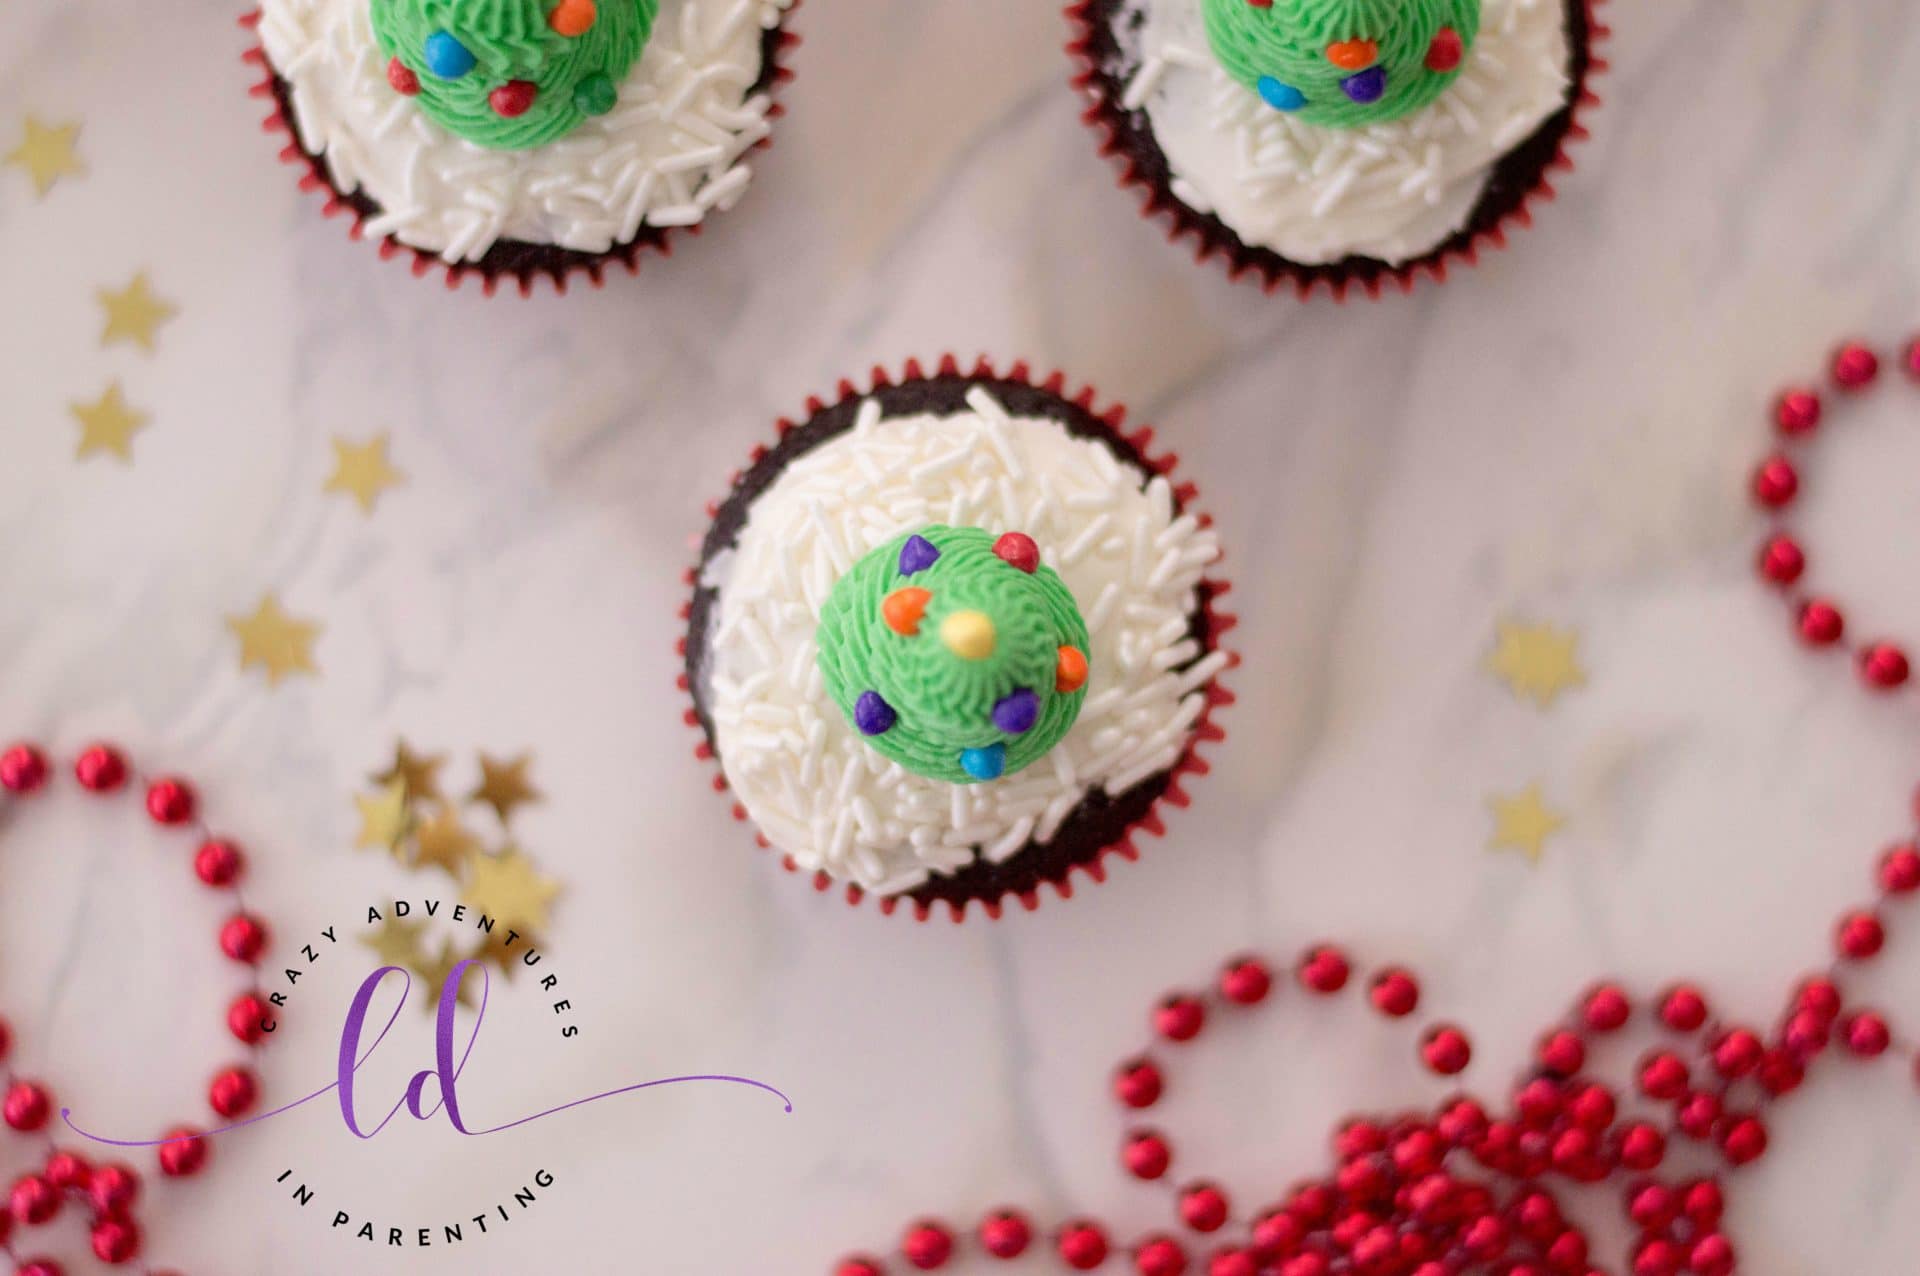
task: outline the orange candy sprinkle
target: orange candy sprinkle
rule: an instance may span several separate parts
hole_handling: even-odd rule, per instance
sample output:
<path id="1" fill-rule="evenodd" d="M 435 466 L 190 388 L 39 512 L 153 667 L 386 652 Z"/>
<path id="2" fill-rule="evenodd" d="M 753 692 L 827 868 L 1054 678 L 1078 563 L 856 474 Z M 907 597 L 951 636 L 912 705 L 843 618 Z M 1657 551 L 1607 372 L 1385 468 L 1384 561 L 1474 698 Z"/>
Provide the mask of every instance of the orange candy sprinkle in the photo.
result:
<path id="1" fill-rule="evenodd" d="M 919 587 L 904 587 L 889 594 L 883 601 L 881 610 L 884 621 L 894 632 L 903 636 L 914 636 L 919 632 L 920 622 L 932 595 L 930 591 Z"/>
<path id="2" fill-rule="evenodd" d="M 1335 67 L 1349 71 L 1360 71 L 1372 66 L 1378 59 L 1378 44 L 1372 40 L 1357 39 L 1330 44 L 1326 51 L 1327 58 Z"/>
<path id="3" fill-rule="evenodd" d="M 596 0 L 561 0 L 560 4 L 549 15 L 549 25 L 557 33 L 566 37 L 578 37 L 589 31 L 597 20 Z"/>
<path id="4" fill-rule="evenodd" d="M 1056 691 L 1063 693 L 1070 693 L 1079 690 L 1086 682 L 1088 675 L 1088 665 L 1086 657 L 1082 652 L 1072 646 L 1062 646 L 1058 649 L 1056 671 Z"/>

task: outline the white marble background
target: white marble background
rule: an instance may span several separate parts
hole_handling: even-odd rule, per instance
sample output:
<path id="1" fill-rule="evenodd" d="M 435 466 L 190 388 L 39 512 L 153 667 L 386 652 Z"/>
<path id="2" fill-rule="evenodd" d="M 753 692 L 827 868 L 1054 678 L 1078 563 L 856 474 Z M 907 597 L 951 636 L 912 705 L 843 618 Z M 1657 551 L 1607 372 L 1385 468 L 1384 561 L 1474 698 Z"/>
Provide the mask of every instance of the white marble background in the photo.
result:
<path id="1" fill-rule="evenodd" d="M 1606 105 L 1562 197 L 1513 248 L 1446 286 L 1374 305 L 1294 304 L 1195 268 L 1136 215 L 1076 119 L 1057 6 L 1037 0 L 812 0 L 784 120 L 745 205 L 638 279 L 557 300 L 443 296 L 322 221 L 260 136 L 227 4 L 17 0 L 0 7 L 0 143 L 27 113 L 82 118 L 88 175 L 36 203 L 17 170 L 0 175 L 0 726 L 76 747 L 97 733 L 201 779 L 214 818 L 257 849 L 256 904 L 295 938 L 411 881 L 352 851 L 352 790 L 399 735 L 465 755 L 532 749 L 548 801 L 521 824 L 525 844 L 568 884 L 553 948 L 590 1035 L 565 1048 L 503 1010 L 490 1070 L 503 1109 L 687 1069 L 751 1073 L 792 1093 L 795 1115 L 733 1094 L 670 1092 L 547 1122 L 484 1154 L 416 1129 L 369 1154 L 320 1112 L 223 1144 L 205 1183 L 154 1194 L 152 1253 L 190 1273 L 497 1271 L 812 1273 L 926 1210 L 970 1217 L 1004 1198 L 1163 1226 L 1168 1203 L 1120 1179 L 1105 1078 L 1154 996 L 1244 944 L 1283 954 L 1324 936 L 1427 971 L 1430 1002 L 1476 1029 L 1481 1089 L 1509 1077 L 1528 1039 L 1594 975 L 1704 978 L 1744 1015 L 1769 1016 L 1906 816 L 1920 745 L 1913 700 L 1870 702 L 1840 661 L 1805 657 L 1749 568 L 1759 528 L 1742 495 L 1769 393 L 1853 330 L 1888 343 L 1920 325 L 1920 32 L 1903 0 L 1615 0 Z M 1165 841 L 1098 891 L 996 924 L 916 926 L 817 896 L 752 849 L 689 755 L 672 681 L 678 576 L 704 500 L 776 416 L 859 368 L 953 347 L 1060 364 L 1161 426 L 1232 545 L 1245 664 L 1218 769 Z M 213 908 L 157 833 L 66 795 L 9 823 L 0 861 L 0 1003 L 23 1035 L 22 1060 L 87 1110 L 137 1124 L 185 1113 L 225 1048 Z M 1731 1220 L 1752 1272 L 1905 1271 L 1920 1244 L 1920 1093 L 1896 1064 L 1841 1082 L 1838 1063 L 1776 1119 L 1774 1154 L 1737 1183 Z M 1353 1015 L 1303 1012 L 1219 1036 L 1167 1117 L 1202 1168 L 1252 1197 L 1321 1165 L 1324 1135 L 1344 1111 L 1435 1097 L 1407 1064 L 1408 1042 Z M 1917 638 L 1914 393 L 1857 411 L 1822 458 L 1806 521 L 1831 583 L 1869 627 Z M 280 1200 L 271 1178 L 294 1165 L 327 1193 L 401 1224 L 471 1214 L 541 1163 L 562 1180 L 531 1220 L 460 1252 L 369 1249 Z M 1503 615 L 1577 627 L 1591 683 L 1546 713 L 1516 702 L 1480 668 Z M 324 625 L 317 676 L 268 690 L 221 624 L 268 591 Z M 117 376 L 154 417 L 131 466 L 75 460 L 67 405 Z M 181 309 L 153 356 L 98 346 L 95 292 L 142 268 Z M 1571 820 L 1540 866 L 1487 851 L 1486 796 L 1539 780 Z M 322 490 L 334 437 L 382 431 L 409 480 L 369 519 Z M 294 1020 L 267 1067 L 276 1094 L 324 1081 L 332 1011 Z M 1900 933 L 1872 990 L 1912 1025 L 1920 1008 L 1920 949 Z"/>

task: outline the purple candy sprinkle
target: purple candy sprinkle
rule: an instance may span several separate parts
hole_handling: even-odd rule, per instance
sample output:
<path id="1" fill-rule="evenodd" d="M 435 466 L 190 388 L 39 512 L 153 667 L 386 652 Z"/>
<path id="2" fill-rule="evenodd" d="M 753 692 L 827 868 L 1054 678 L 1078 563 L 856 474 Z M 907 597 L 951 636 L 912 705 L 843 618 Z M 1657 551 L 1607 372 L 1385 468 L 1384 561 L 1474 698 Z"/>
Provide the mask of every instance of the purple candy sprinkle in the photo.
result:
<path id="1" fill-rule="evenodd" d="M 932 566 L 940 557 L 940 550 L 924 537 L 916 534 L 909 537 L 899 552 L 899 570 L 902 575 L 911 576 Z"/>
<path id="2" fill-rule="evenodd" d="M 1033 727 L 1039 715 L 1040 703 L 1038 695 L 1030 689 L 1022 688 L 997 701 L 992 711 L 992 718 L 998 729 L 1009 734 L 1022 734 Z"/>
<path id="3" fill-rule="evenodd" d="M 1375 103 L 1383 97 L 1387 86 L 1387 73 L 1385 67 L 1377 65 L 1341 80 L 1342 89 L 1353 102 L 1364 105 Z"/>
<path id="4" fill-rule="evenodd" d="M 876 692 L 869 690 L 859 695 L 854 708 L 854 718 L 857 728 L 864 734 L 870 736 L 883 734 L 893 727 L 897 720 L 896 711 Z"/>

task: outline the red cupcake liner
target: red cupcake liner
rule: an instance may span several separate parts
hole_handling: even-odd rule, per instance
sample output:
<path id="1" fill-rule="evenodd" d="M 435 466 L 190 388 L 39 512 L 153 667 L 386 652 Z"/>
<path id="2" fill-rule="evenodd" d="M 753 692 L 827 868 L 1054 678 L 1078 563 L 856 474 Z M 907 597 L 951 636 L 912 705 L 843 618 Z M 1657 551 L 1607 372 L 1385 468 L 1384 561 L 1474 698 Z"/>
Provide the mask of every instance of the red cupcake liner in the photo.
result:
<path id="1" fill-rule="evenodd" d="M 1107 880 L 1109 858 L 1130 862 L 1140 857 L 1137 835 L 1166 836 L 1161 806 L 1183 809 L 1191 804 L 1185 781 L 1211 772 L 1201 747 L 1226 740 L 1226 732 L 1214 721 L 1217 713 L 1237 700 L 1220 680 L 1241 662 L 1238 653 L 1224 646 L 1221 638 L 1239 623 L 1236 615 L 1218 606 L 1232 585 L 1210 574 L 1202 579 L 1198 627 L 1204 634 L 1206 652 L 1225 652 L 1228 665 L 1204 688 L 1208 703 L 1194 725 L 1186 750 L 1170 770 L 1165 788 L 1114 842 L 1029 889 L 1003 892 L 999 897 L 927 901 L 912 899 L 911 892 L 880 897 L 853 883 L 840 882 L 823 871 L 812 872 L 813 887 L 822 894 L 840 886 L 849 906 L 871 898 L 883 914 L 905 913 L 924 923 L 943 902 L 955 924 L 965 921 L 974 903 L 993 921 L 1003 916 L 1009 896 L 1028 912 L 1037 909 L 1044 898 L 1040 886 L 1049 886 L 1062 901 L 1074 897 L 1076 872 L 1097 884 Z M 863 399 L 883 389 L 944 377 L 1018 383 L 1056 397 L 1095 418 L 1136 451 L 1150 472 L 1173 480 L 1176 503 L 1186 510 L 1199 498 L 1199 488 L 1190 480 L 1176 479 L 1177 453 L 1151 451 L 1155 430 L 1147 425 L 1126 428 L 1126 408 L 1118 402 L 1102 407 L 1091 384 L 1070 392 L 1065 374 L 1056 370 L 1037 382 L 1025 360 L 999 370 L 985 354 L 969 369 L 947 352 L 929 375 L 918 359 L 907 358 L 897 378 L 881 365 L 872 367 L 865 390 L 849 379 L 840 380 L 833 402 L 809 396 L 801 422 L 849 400 Z M 692 750 L 694 758 L 711 765 L 713 791 L 725 795 L 731 786 L 704 726 L 685 665 L 689 642 L 683 633 L 673 649 L 680 667 L 675 685 L 689 699 L 682 721 L 700 737 Z M 681 575 L 690 595 L 677 612 L 683 624 L 691 620 L 702 563 L 698 560 Z M 800 423 L 784 416 L 776 422 L 775 446 Z M 771 450 L 768 444 L 756 444 L 749 454 L 748 466 L 759 463 Z M 736 822 L 753 822 L 744 805 L 736 800 L 730 809 Z M 717 517 L 723 502 L 711 499 L 704 508 L 709 521 Z M 746 472 L 739 468 L 728 477 L 727 488 L 731 492 Z M 781 856 L 787 872 L 804 873 L 790 856 Z M 1212 526 L 1211 516 L 1193 510 L 1202 527 Z M 772 849 L 767 837 L 755 830 L 759 848 Z"/>
<path id="2" fill-rule="evenodd" d="M 1115 160 L 1121 188 L 1136 187 L 1142 191 L 1141 216 L 1150 221 L 1164 217 L 1170 244 L 1192 238 L 1196 263 L 1219 257 L 1232 281 L 1255 275 L 1269 295 L 1288 285 L 1302 301 L 1323 289 L 1341 303 L 1355 287 L 1376 300 L 1389 283 L 1408 294 L 1422 277 L 1444 284 L 1451 265 L 1476 266 L 1482 253 L 1507 247 L 1509 232 L 1532 225 L 1535 206 L 1557 198 L 1552 176 L 1574 171 L 1569 146 L 1590 136 L 1585 120 L 1601 102 L 1590 82 L 1610 65 L 1596 50 L 1612 32 L 1597 17 L 1602 0 L 1569 0 L 1584 13 L 1587 37 L 1568 102 L 1568 118 L 1551 155 L 1512 206 L 1483 227 L 1462 230 L 1437 249 L 1396 266 L 1366 257 L 1319 265 L 1295 263 L 1270 250 L 1248 247 L 1216 218 L 1198 212 L 1173 196 L 1166 183 L 1153 180 L 1126 144 L 1136 131 L 1115 90 L 1120 88 L 1098 63 L 1095 41 L 1102 24 L 1094 9 L 1101 0 L 1072 0 L 1063 11 L 1074 32 L 1065 49 L 1076 65 L 1071 87 L 1089 99 L 1081 118 L 1099 140 L 1099 154 Z"/>
<path id="3" fill-rule="evenodd" d="M 479 279 L 484 296 L 493 296 L 503 279 L 516 281 L 520 296 L 532 296 L 536 280 L 547 279 L 562 296 L 575 276 L 584 275 L 593 288 L 603 287 L 608 266 L 623 266 L 628 274 L 637 274 L 647 252 L 670 256 L 677 231 L 697 237 L 706 222 L 687 227 L 643 227 L 634 239 L 598 255 L 535 245 L 520 258 L 493 265 L 481 262 L 449 262 L 436 253 L 406 245 L 391 233 L 379 242 L 380 257 L 408 263 L 415 278 L 440 271 L 449 290 L 457 290 L 468 277 Z M 278 159 L 301 170 L 299 188 L 323 196 L 323 216 L 348 216 L 350 238 L 363 239 L 365 221 L 379 206 L 360 191 L 342 191 L 323 156 L 306 151 L 290 118 L 286 87 L 257 40 L 241 57 L 261 77 L 248 89 L 249 95 L 267 101 L 269 108 L 261 130 L 284 137 Z M 784 60 L 802 40 L 786 26 L 804 0 L 794 0 L 776 27 L 764 35 L 762 87 L 772 98 L 767 119 L 777 120 L 786 114 L 777 92 L 795 76 Z M 262 16 L 257 9 L 239 18 L 239 24 L 253 34 Z M 772 144 L 771 134 L 750 148 L 763 151 Z"/>

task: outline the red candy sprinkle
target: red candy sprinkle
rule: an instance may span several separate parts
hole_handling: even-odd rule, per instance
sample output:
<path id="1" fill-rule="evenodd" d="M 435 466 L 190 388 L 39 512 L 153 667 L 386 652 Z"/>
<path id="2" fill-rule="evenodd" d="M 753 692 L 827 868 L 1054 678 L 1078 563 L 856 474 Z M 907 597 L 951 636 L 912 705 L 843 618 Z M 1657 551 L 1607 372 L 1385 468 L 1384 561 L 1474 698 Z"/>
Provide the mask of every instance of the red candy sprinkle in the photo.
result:
<path id="1" fill-rule="evenodd" d="M 504 118 L 514 118 L 524 114 L 533 106 L 537 93 L 537 86 L 529 81 L 515 79 L 496 87 L 489 93 L 488 100 L 493 110 Z"/>
<path id="2" fill-rule="evenodd" d="M 417 74 L 405 65 L 397 56 L 389 61 L 386 74 L 389 84 L 397 92 L 404 96 L 415 96 L 420 90 L 420 84 Z"/>
<path id="3" fill-rule="evenodd" d="M 995 555 L 1022 572 L 1031 574 L 1036 571 L 1040 563 L 1040 556 L 1037 544 L 1030 536 L 1019 532 L 1007 532 L 993 542 L 992 551 Z"/>
<path id="4" fill-rule="evenodd" d="M 1450 72 L 1458 68 L 1463 58 L 1464 46 L 1460 35 L 1453 28 L 1443 28 L 1435 36 L 1430 46 L 1424 63 L 1429 70 L 1440 73 Z"/>

